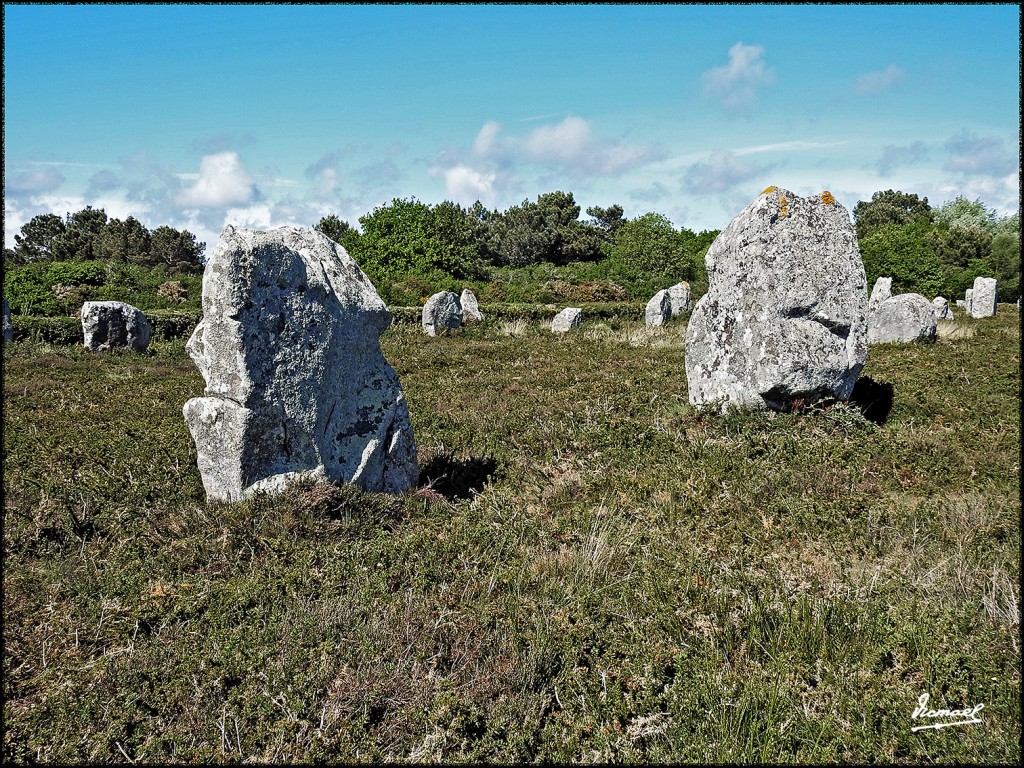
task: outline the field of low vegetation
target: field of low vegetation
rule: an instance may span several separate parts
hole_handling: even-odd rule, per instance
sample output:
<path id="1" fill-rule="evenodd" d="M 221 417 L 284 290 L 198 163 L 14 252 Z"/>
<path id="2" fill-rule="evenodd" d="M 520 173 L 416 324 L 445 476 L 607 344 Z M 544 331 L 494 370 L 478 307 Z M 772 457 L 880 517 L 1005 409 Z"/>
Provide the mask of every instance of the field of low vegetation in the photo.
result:
<path id="1" fill-rule="evenodd" d="M 350 487 L 305 486 L 232 506 L 207 503 L 181 406 L 204 388 L 180 338 L 156 341 L 145 355 L 23 340 L 3 351 L 3 754 L 5 762 L 88 763 L 299 762 L 594 762 L 1021 763 L 1020 572 L 1021 351 L 1019 311 L 1004 303 L 995 318 L 942 322 L 936 344 L 874 345 L 852 401 L 782 413 L 713 413 L 687 404 L 682 318 L 654 330 L 643 327 L 642 313 L 588 319 L 576 334 L 552 336 L 543 318 L 492 319 L 447 338 L 426 338 L 415 324 L 395 324 L 380 341 L 406 392 L 419 452 L 421 485 L 400 497 L 366 493 Z M 913 710 L 925 692 L 933 709 L 981 708 L 979 724 L 914 731 Z"/>

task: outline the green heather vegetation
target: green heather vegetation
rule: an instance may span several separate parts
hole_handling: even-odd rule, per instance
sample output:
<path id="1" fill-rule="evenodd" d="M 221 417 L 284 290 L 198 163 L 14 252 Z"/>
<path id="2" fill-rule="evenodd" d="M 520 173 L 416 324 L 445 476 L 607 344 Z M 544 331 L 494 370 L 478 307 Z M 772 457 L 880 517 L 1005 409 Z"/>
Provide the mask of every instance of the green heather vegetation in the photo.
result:
<path id="1" fill-rule="evenodd" d="M 3 350 L 4 761 L 21 763 L 366 762 L 587 762 L 1020 763 L 1020 315 L 1005 302 L 993 319 L 941 322 L 936 344 L 874 345 L 852 400 L 777 413 L 720 413 L 688 405 L 684 367 L 685 315 L 660 328 L 643 327 L 643 305 L 655 290 L 688 279 L 698 298 L 708 285 L 702 257 L 717 233 L 678 228 L 657 212 L 627 219 L 618 205 L 581 211 L 569 193 L 552 192 L 503 211 L 398 199 L 360 218 L 358 229 L 332 215 L 315 226 L 347 248 L 373 280 L 397 319 L 380 341 L 406 392 L 419 453 L 420 486 L 398 497 L 309 484 L 233 506 L 206 502 L 182 406 L 205 386 L 183 347 L 200 311 L 203 245 L 188 232 L 108 219 L 102 210 L 35 217 L 4 253 L 4 292 L 13 312 L 15 340 Z M 935 209 L 913 195 L 888 190 L 852 208 L 869 281 L 890 274 L 894 290 L 958 298 L 978 274 L 998 278 L 1002 303 L 1019 296 L 1020 217 L 998 218 L 979 201 L 956 200 Z M 156 327 L 149 353 L 90 353 L 81 346 L 81 301 L 124 300 L 144 310 Z M 444 339 L 421 334 L 418 308 L 434 291 L 470 286 L 480 298 L 487 319 Z M 911 715 L 924 692 L 932 709 L 980 709 L 982 723 L 917 731 Z M 568 305 L 585 307 L 584 326 L 567 337 L 546 330 L 557 311 Z"/>
<path id="2" fill-rule="evenodd" d="M 941 323 L 938 343 L 874 346 L 852 401 L 783 413 L 713 413 L 688 406 L 683 363 L 684 319 L 650 330 L 638 319 L 592 319 L 571 337 L 552 336 L 541 319 L 488 320 L 448 338 L 427 338 L 412 324 L 388 328 L 381 345 L 405 387 L 419 450 L 421 487 L 398 497 L 310 485 L 233 506 L 206 503 L 181 406 L 204 387 L 179 338 L 153 343 L 150 354 L 90 354 L 80 346 L 17 341 L 3 351 L 4 549 L 4 762 L 110 763 L 451 761 L 989 763 L 1020 764 L 1020 319 L 1016 308 L 1003 305 L 995 318 Z M 912 712 L 924 692 L 933 708 L 982 708 L 978 724 L 912 732 Z"/>

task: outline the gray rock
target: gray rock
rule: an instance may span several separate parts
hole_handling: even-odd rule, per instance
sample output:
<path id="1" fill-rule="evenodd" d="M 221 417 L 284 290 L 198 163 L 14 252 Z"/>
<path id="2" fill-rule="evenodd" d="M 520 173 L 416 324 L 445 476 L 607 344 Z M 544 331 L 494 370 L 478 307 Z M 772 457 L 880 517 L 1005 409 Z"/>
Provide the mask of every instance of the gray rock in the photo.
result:
<path id="1" fill-rule="evenodd" d="M 881 302 L 871 314 L 868 325 L 868 344 L 910 342 L 919 340 L 934 341 L 936 337 L 936 319 L 934 307 L 924 296 L 914 293 L 893 296 Z"/>
<path id="2" fill-rule="evenodd" d="M 665 324 L 673 315 L 670 295 L 668 289 L 664 289 L 657 292 L 649 301 L 646 306 L 645 313 L 645 325 L 649 327 L 656 327 Z"/>
<path id="3" fill-rule="evenodd" d="M 9 306 L 7 302 L 6 297 L 2 297 L 2 318 L 3 342 L 5 343 L 13 340 L 13 329 Z"/>
<path id="4" fill-rule="evenodd" d="M 580 326 L 582 319 L 582 309 L 578 308 L 565 308 L 555 316 L 552 322 L 551 329 L 552 333 L 564 333 L 575 329 Z"/>
<path id="5" fill-rule="evenodd" d="M 970 311 L 971 316 L 977 318 L 991 317 L 996 314 L 997 295 L 997 282 L 995 278 L 981 277 L 976 277 L 973 286 Z"/>
<path id="6" fill-rule="evenodd" d="M 972 310 L 973 296 L 973 288 L 968 288 L 965 292 L 965 307 L 967 311 L 967 314 L 973 316 Z"/>
<path id="7" fill-rule="evenodd" d="M 462 308 L 462 321 L 464 325 L 473 322 L 479 322 L 483 321 L 484 317 L 479 307 L 478 301 L 475 295 L 469 288 L 464 288 L 459 298 L 459 302 Z"/>
<path id="8" fill-rule="evenodd" d="M 892 296 L 891 289 L 892 277 L 879 277 L 876 281 L 871 292 L 868 304 L 868 315 L 879 304 Z"/>
<path id="9" fill-rule="evenodd" d="M 445 291 L 434 294 L 430 297 L 423 308 L 421 321 L 423 330 L 428 336 L 435 336 L 448 333 L 460 327 L 463 322 L 463 311 L 458 296 L 452 292 Z"/>
<path id="10" fill-rule="evenodd" d="M 208 499 L 234 502 L 258 492 L 279 492 L 303 477 L 331 483 L 352 483 L 371 491 L 400 492 L 416 484 L 418 472 L 413 434 L 405 397 L 396 374 L 382 354 L 378 336 L 391 323 L 391 316 L 371 283 L 345 249 L 314 229 L 287 226 L 265 232 L 226 226 L 203 273 L 203 317 L 185 347 L 207 383 L 204 396 L 188 400 L 182 410 L 197 449 L 199 468 Z"/>
<path id="11" fill-rule="evenodd" d="M 677 316 L 685 312 L 689 312 L 692 307 L 692 295 L 690 286 L 688 282 L 684 281 L 672 286 L 668 289 L 671 305 L 671 312 L 672 316 Z"/>
<path id="12" fill-rule="evenodd" d="M 953 320 L 954 316 L 949 306 L 948 300 L 941 296 L 937 296 L 932 300 L 932 304 L 936 319 L 937 320 Z"/>
<path id="13" fill-rule="evenodd" d="M 150 343 L 152 330 L 150 323 L 142 311 L 131 305 L 117 301 L 83 302 L 81 310 L 81 321 L 84 338 L 84 346 L 93 351 L 103 351 L 115 347 L 126 347 L 138 352 L 145 351 Z"/>
<path id="14" fill-rule="evenodd" d="M 696 405 L 720 402 L 724 411 L 728 406 L 783 409 L 799 400 L 810 402 L 826 398 L 847 399 L 866 360 L 866 277 L 849 212 L 828 193 L 802 199 L 785 190 L 770 187 L 743 210 L 716 238 L 705 257 L 709 280 L 709 292 L 696 303 L 687 325 L 685 364 L 690 402 Z"/>
<path id="15" fill-rule="evenodd" d="M 955 302 L 957 306 L 962 308 L 966 308 L 966 304 L 965 300 L 960 299 L 962 300 L 956 300 L 956 302 Z"/>

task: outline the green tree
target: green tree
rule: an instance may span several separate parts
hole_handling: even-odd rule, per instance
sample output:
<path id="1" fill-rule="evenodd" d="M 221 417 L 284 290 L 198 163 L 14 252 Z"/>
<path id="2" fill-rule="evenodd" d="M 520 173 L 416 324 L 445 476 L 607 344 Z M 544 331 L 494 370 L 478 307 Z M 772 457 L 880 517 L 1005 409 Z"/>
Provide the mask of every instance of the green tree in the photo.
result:
<path id="1" fill-rule="evenodd" d="M 53 239 L 53 250 L 56 261 L 78 261 L 93 260 L 97 255 L 94 249 L 95 243 L 107 223 L 107 215 L 103 209 L 96 209 L 88 206 L 84 209 L 66 216 L 65 231 Z"/>
<path id="2" fill-rule="evenodd" d="M 905 225 L 920 222 L 931 222 L 932 210 L 926 198 L 921 199 L 915 194 L 891 190 L 874 193 L 870 202 L 860 201 L 854 206 L 853 212 L 857 237 L 861 239 L 887 225 Z"/>
<path id="3" fill-rule="evenodd" d="M 930 299 L 939 295 L 951 296 L 956 294 L 951 289 L 956 280 L 956 272 L 937 257 L 927 237 L 927 226 L 919 224 L 909 226 L 887 224 L 872 232 L 859 242 L 869 288 L 879 276 L 891 276 L 893 293 L 917 292 Z"/>
<path id="4" fill-rule="evenodd" d="M 351 256 L 358 248 L 359 232 L 346 221 L 333 214 L 321 218 L 314 228 L 338 244 L 343 246 Z"/>
<path id="5" fill-rule="evenodd" d="M 10 259 L 11 264 L 26 264 L 54 259 L 54 241 L 63 235 L 66 229 L 64 220 L 55 214 L 49 213 L 35 216 L 22 226 L 19 234 L 14 235 L 15 248 L 11 250 Z"/>
<path id="6" fill-rule="evenodd" d="M 130 215 L 125 221 L 114 219 L 109 220 L 97 236 L 93 244 L 93 251 L 97 259 L 107 259 L 115 261 L 142 264 L 148 263 L 150 258 L 151 236 L 146 227 Z"/>
<path id="7" fill-rule="evenodd" d="M 974 227 L 985 231 L 992 232 L 997 224 L 997 215 L 994 209 L 990 209 L 979 199 L 972 201 L 958 195 L 954 200 L 945 203 L 934 210 L 933 219 L 937 224 L 944 224 L 952 228 L 956 227 L 966 229 Z"/>
<path id="8" fill-rule="evenodd" d="M 154 229 L 150 236 L 149 261 L 151 265 L 162 265 L 168 273 L 200 273 L 204 267 L 203 255 L 206 243 L 197 242 L 195 235 L 187 230 L 180 230 L 164 225 Z"/>
<path id="9" fill-rule="evenodd" d="M 687 249 L 687 237 L 675 229 L 670 221 L 661 214 L 651 212 L 625 222 L 619 226 L 610 250 L 610 260 L 619 279 L 635 291 L 650 294 L 684 280 L 689 281 L 694 279 L 696 273 L 692 254 Z"/>
<path id="10" fill-rule="evenodd" d="M 626 221 L 623 206 L 614 204 L 606 208 L 594 206 L 589 208 L 585 211 L 594 220 L 593 225 L 603 232 L 605 241 L 609 243 L 613 241 L 618 230 Z"/>
<path id="11" fill-rule="evenodd" d="M 572 193 L 557 191 L 539 195 L 536 202 L 525 201 L 518 206 L 514 206 L 494 218 L 489 233 L 488 252 L 491 262 L 499 265 L 520 266 L 542 262 L 560 265 L 573 261 L 587 261 L 600 259 L 602 236 L 598 229 L 578 221 L 580 206 L 575 203 Z"/>

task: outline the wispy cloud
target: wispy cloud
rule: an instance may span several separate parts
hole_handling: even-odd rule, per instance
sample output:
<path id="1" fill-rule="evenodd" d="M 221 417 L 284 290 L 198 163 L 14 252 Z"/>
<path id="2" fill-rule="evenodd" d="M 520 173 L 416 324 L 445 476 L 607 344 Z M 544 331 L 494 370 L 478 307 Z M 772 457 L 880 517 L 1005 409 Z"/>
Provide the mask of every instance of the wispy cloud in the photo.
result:
<path id="1" fill-rule="evenodd" d="M 739 161 L 733 152 L 726 150 L 714 152 L 707 161 L 695 163 L 689 167 L 684 176 L 684 187 L 686 192 L 700 194 L 724 193 L 741 183 L 751 180 L 769 169 L 752 163 Z"/>
<path id="2" fill-rule="evenodd" d="M 905 76 L 905 70 L 891 63 L 883 70 L 867 72 L 858 78 L 853 89 L 860 94 L 874 93 L 886 90 L 901 82 Z"/>
<path id="3" fill-rule="evenodd" d="M 57 170 L 48 168 L 46 169 L 14 173 L 9 176 L 5 177 L 5 196 L 30 196 L 52 191 L 60 187 L 66 178 Z"/>
<path id="4" fill-rule="evenodd" d="M 916 163 L 926 159 L 929 155 L 928 147 L 924 142 L 917 140 L 908 145 L 888 145 L 883 148 L 882 154 L 876 165 L 879 175 L 885 177 L 889 176 L 895 167 Z"/>
<path id="5" fill-rule="evenodd" d="M 826 142 L 803 140 L 793 140 L 791 141 L 732 149 L 733 155 L 742 156 L 753 154 L 779 152 L 800 152 L 832 148 L 849 144 L 846 140 Z"/>
<path id="6" fill-rule="evenodd" d="M 1002 138 L 994 136 L 979 136 L 965 129 L 946 141 L 944 146 L 949 153 L 949 158 L 945 166 L 947 170 L 968 174 L 988 174 L 998 176 L 1004 176 L 1019 168 L 1019 156 L 1015 157 L 1007 148 Z"/>
<path id="7" fill-rule="evenodd" d="M 733 116 L 750 113 L 756 104 L 759 88 L 773 84 L 775 80 L 775 71 L 765 65 L 764 57 L 765 49 L 761 46 L 751 45 L 738 42 L 728 50 L 729 64 L 705 71 L 702 76 L 704 95 L 717 98 L 727 115 Z"/>
<path id="8" fill-rule="evenodd" d="M 332 152 L 324 155 L 305 169 L 305 176 L 313 182 L 313 195 L 318 198 L 325 198 L 331 195 L 338 187 L 340 176 L 338 155 Z"/>

